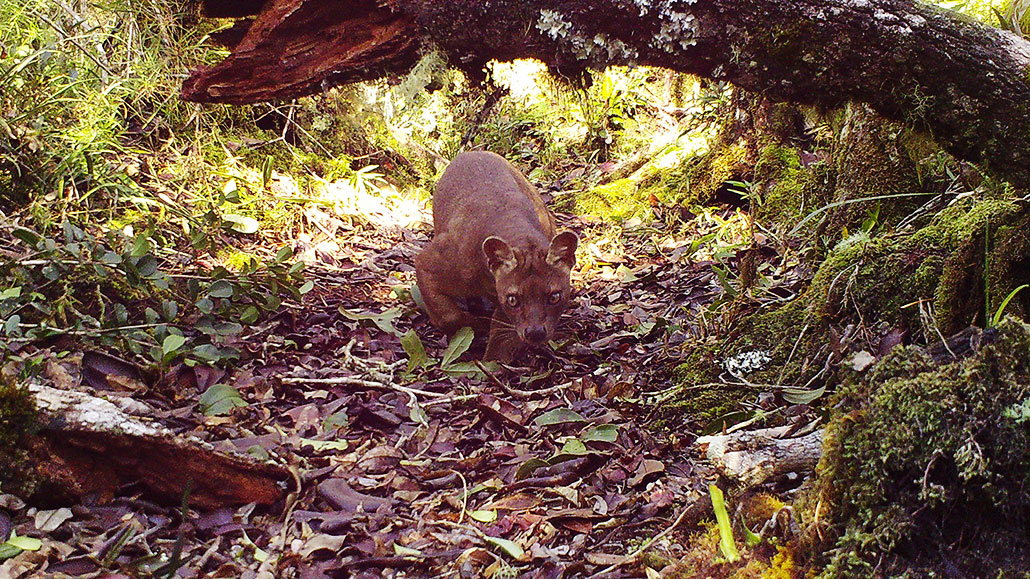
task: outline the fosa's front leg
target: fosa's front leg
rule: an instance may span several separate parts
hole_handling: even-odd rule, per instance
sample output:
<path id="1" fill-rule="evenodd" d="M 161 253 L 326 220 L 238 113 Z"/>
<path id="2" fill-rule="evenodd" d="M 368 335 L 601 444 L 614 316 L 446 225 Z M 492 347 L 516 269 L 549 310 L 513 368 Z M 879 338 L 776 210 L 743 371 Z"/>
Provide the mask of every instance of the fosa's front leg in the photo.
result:
<path id="1" fill-rule="evenodd" d="M 461 308 L 456 298 L 448 292 L 453 286 L 453 282 L 447 274 L 446 267 L 446 256 L 441 254 L 434 243 L 430 243 L 415 259 L 417 283 L 428 314 L 433 325 L 450 335 L 462 327 L 475 325 L 474 319 L 467 311 Z"/>

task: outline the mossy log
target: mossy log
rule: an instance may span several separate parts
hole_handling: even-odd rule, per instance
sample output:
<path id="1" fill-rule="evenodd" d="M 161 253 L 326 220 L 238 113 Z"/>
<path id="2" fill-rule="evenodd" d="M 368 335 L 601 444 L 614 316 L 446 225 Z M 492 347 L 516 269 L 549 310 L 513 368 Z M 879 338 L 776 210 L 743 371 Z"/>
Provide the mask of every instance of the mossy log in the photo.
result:
<path id="1" fill-rule="evenodd" d="M 850 101 L 867 102 L 883 116 L 925 129 L 954 155 L 986 165 L 1018 186 L 1030 185 L 1030 43 L 1016 35 L 972 22 L 927 4 L 903 0 L 806 0 L 785 3 L 777 0 L 635 1 L 620 0 L 557 2 L 553 0 L 509 1 L 356 0 L 333 2 L 318 0 L 203 0 L 207 14 L 256 16 L 242 28 L 231 55 L 219 65 L 195 71 L 183 85 L 183 97 L 193 101 L 243 103 L 298 97 L 341 83 L 384 77 L 408 71 L 428 44 L 442 48 L 452 63 L 481 78 L 483 65 L 491 59 L 537 58 L 564 76 L 576 77 L 589 68 L 635 64 L 656 66 L 722 80 L 775 99 L 834 108 Z"/>

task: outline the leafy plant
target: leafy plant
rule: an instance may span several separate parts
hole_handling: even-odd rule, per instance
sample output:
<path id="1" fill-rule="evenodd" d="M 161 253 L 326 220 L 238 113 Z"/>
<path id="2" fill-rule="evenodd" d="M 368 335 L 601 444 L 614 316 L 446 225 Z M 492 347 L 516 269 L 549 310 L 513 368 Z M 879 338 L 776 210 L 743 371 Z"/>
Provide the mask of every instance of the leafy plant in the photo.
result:
<path id="1" fill-rule="evenodd" d="M 285 297 L 297 299 L 311 286 L 302 279 L 303 264 L 288 264 L 293 252 L 284 247 L 273 259 L 261 262 L 251 258 L 236 273 L 219 266 L 210 272 L 198 271 L 186 276 L 170 274 L 168 270 L 176 254 L 153 246 L 154 230 L 130 237 L 112 231 L 100 238 L 69 222 L 64 222 L 59 237 L 47 237 L 26 228 L 15 229 L 12 234 L 30 250 L 26 258 L 0 260 L 0 273 L 9 285 L 0 292 L 0 341 L 43 339 L 53 335 L 90 336 L 108 343 L 119 342 L 124 348 L 137 353 L 147 353 L 157 365 L 164 367 L 179 356 L 208 363 L 234 357 L 234 351 L 216 346 L 221 337 L 240 333 L 244 325 L 256 322 L 264 312 L 277 310 Z M 187 326 L 197 329 L 206 340 L 188 340 L 181 329 Z"/>
<path id="2" fill-rule="evenodd" d="M 1005 309 L 1009 303 L 1019 292 L 1028 287 L 1030 287 L 1030 284 L 1023 284 L 1011 291 L 1003 300 L 995 312 L 990 322 L 990 326 L 993 327 L 997 326 L 1000 322 L 1003 316 Z"/>
<path id="3" fill-rule="evenodd" d="M 732 528 L 729 516 L 726 509 L 723 493 L 715 484 L 709 484 L 709 490 L 720 536 L 720 551 L 727 561 L 732 562 L 740 561 L 741 557 L 736 547 L 733 537 Z"/>
<path id="4" fill-rule="evenodd" d="M 474 336 L 474 331 L 469 327 L 463 327 L 452 336 L 440 361 L 426 357 L 424 345 L 412 329 L 401 337 L 401 343 L 409 357 L 408 373 L 421 368 L 428 369 L 436 367 L 445 374 L 454 376 L 471 375 L 482 376 L 483 372 L 479 364 L 489 369 L 493 364 L 489 362 L 477 364 L 473 362 L 459 362 L 458 358 L 468 350 L 472 343 Z"/>

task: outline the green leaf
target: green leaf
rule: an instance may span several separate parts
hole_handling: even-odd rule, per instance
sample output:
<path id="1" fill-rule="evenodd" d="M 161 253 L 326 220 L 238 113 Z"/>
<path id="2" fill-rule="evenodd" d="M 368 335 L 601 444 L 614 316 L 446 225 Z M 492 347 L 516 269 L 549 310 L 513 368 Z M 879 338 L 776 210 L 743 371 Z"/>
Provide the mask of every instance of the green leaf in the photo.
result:
<path id="1" fill-rule="evenodd" d="M 343 451 L 348 448 L 348 441 L 344 439 L 332 440 L 325 441 L 306 438 L 299 438 L 301 446 L 311 446 L 314 450 L 319 451 L 326 450 Z"/>
<path id="2" fill-rule="evenodd" d="M 134 265 L 140 276 L 144 278 L 150 278 L 158 274 L 158 260 L 152 255 L 149 254 L 139 257 Z"/>
<path id="3" fill-rule="evenodd" d="M 440 367 L 445 368 L 449 366 L 459 357 L 468 350 L 472 342 L 474 335 L 472 328 L 466 326 L 460 329 L 453 335 L 445 352 Z"/>
<path id="4" fill-rule="evenodd" d="M 170 334 L 162 341 L 162 353 L 166 356 L 179 350 L 188 340 L 183 336 L 174 334 Z"/>
<path id="5" fill-rule="evenodd" d="M 1005 297 L 992 318 L 991 327 L 997 326 L 1001 320 L 1005 309 L 1011 300 L 1022 290 L 1030 286 L 1027 284 L 1023 284 L 1013 290 Z"/>
<path id="6" fill-rule="evenodd" d="M 308 280 L 302 285 L 298 288 L 298 292 L 302 295 L 306 294 L 312 290 L 314 286 L 314 282 L 312 280 Z"/>
<path id="7" fill-rule="evenodd" d="M 135 238 L 129 253 L 129 257 L 137 259 L 147 254 L 151 249 L 151 244 L 148 238 L 144 235 L 140 235 Z"/>
<path id="8" fill-rule="evenodd" d="M 822 387 L 810 390 L 795 388 L 784 388 L 782 392 L 784 400 L 792 404 L 809 404 L 821 397 L 825 393 L 826 387 Z"/>
<path id="9" fill-rule="evenodd" d="M 333 431 L 338 429 L 347 425 L 349 421 L 346 411 L 339 411 L 326 417 L 321 424 L 324 431 Z"/>
<path id="10" fill-rule="evenodd" d="M 421 291 L 416 283 L 411 286 L 410 291 L 410 295 L 412 300 L 420 310 L 424 312 L 427 311 L 426 307 Z"/>
<path id="11" fill-rule="evenodd" d="M 620 282 L 626 284 L 634 282 L 638 279 L 637 275 L 629 268 L 624 265 L 619 265 L 616 270 L 615 274 L 618 278 Z"/>
<path id="12" fill-rule="evenodd" d="M 541 415 L 534 419 L 534 424 L 538 426 L 547 426 L 578 422 L 586 422 L 586 419 L 581 415 L 567 408 L 556 408 Z"/>
<path id="13" fill-rule="evenodd" d="M 409 413 L 409 417 L 412 421 L 427 427 L 429 422 L 427 413 L 424 410 L 419 404 L 413 403 L 410 408 Z"/>
<path id="14" fill-rule="evenodd" d="M 729 517 L 726 509 L 723 492 L 714 484 L 709 484 L 709 490 L 720 534 L 720 551 L 727 561 L 732 563 L 740 560 L 741 558 L 734 541 Z"/>
<path id="15" fill-rule="evenodd" d="M 468 512 L 469 517 L 477 521 L 485 523 L 491 523 L 497 520 L 497 510 L 474 510 Z"/>
<path id="16" fill-rule="evenodd" d="M 169 300 L 164 300 L 161 305 L 161 313 L 166 321 L 171 321 L 177 316 L 178 312 L 178 305 L 176 302 Z"/>
<path id="17" fill-rule="evenodd" d="M 447 375 L 453 377 L 474 376 L 480 379 L 484 377 L 483 373 L 477 365 L 473 362 L 455 362 L 445 367 L 441 367 L 441 370 Z M 484 367 L 489 369 L 491 368 L 484 363 Z"/>
<path id="18" fill-rule="evenodd" d="M 549 463 L 539 458 L 534 457 L 527 460 L 520 465 L 516 472 L 516 480 L 522 480 L 530 476 L 538 469 L 549 465 Z"/>
<path id="19" fill-rule="evenodd" d="M 237 407 L 245 407 L 247 404 L 236 389 L 229 385 L 219 383 L 211 386 L 202 394 L 199 400 L 200 411 L 207 416 L 211 416 L 227 414 L 233 409 Z"/>
<path id="20" fill-rule="evenodd" d="M 708 424 L 702 431 L 702 435 L 707 435 L 717 433 L 731 426 L 752 418 L 754 415 L 754 411 L 734 411 L 725 414 Z"/>
<path id="21" fill-rule="evenodd" d="M 216 298 L 230 298 L 234 293 L 234 288 L 232 284 L 226 280 L 216 280 L 209 285 L 208 292 L 209 296 Z"/>
<path id="22" fill-rule="evenodd" d="M 724 291 L 730 298 L 735 298 L 739 292 L 729 283 L 728 276 L 728 269 L 713 265 L 712 268 L 715 272 L 718 280 Z"/>
<path id="23" fill-rule="evenodd" d="M 279 250 L 276 255 L 275 260 L 276 264 L 280 264 L 293 257 L 294 254 L 292 248 L 285 246 Z"/>
<path id="24" fill-rule="evenodd" d="M 235 214 L 225 214 L 221 216 L 225 222 L 229 223 L 232 230 L 244 234 L 252 234 L 257 232 L 260 228 L 260 223 L 255 219 L 251 217 Z"/>
<path id="25" fill-rule="evenodd" d="M 4 323 L 4 330 L 6 335 L 10 336 L 14 336 L 19 334 L 19 325 L 21 321 L 20 315 L 14 314 L 7 319 Z"/>
<path id="26" fill-rule="evenodd" d="M 12 287 L 0 292 L 0 300 L 11 299 L 21 297 L 22 287 L 17 285 L 16 287 Z"/>
<path id="27" fill-rule="evenodd" d="M 404 546 L 396 543 L 393 543 L 394 551 L 397 556 L 406 557 L 422 557 L 422 551 Z"/>
<path id="28" fill-rule="evenodd" d="M 758 535 L 751 531 L 746 525 L 742 525 L 744 531 L 745 537 L 745 543 L 749 548 L 753 548 L 757 546 L 761 543 L 763 539 Z"/>
<path id="29" fill-rule="evenodd" d="M 349 311 L 341 306 L 338 311 L 347 318 L 361 322 L 370 322 L 384 332 L 399 336 L 400 335 L 393 324 L 393 320 L 400 316 L 403 311 L 399 308 L 392 308 L 378 314 L 362 313 Z"/>
<path id="30" fill-rule="evenodd" d="M 262 164 L 262 182 L 263 186 L 267 187 L 271 179 L 273 170 L 273 157 L 267 154 Z"/>
<path id="31" fill-rule="evenodd" d="M 602 424 L 587 429 L 579 438 L 585 442 L 590 442 L 595 441 L 612 443 L 616 442 L 618 435 L 618 426 L 610 424 Z"/>
<path id="32" fill-rule="evenodd" d="M 33 248 L 35 248 L 42 239 L 40 235 L 28 229 L 22 228 L 16 228 L 10 233 L 16 238 L 24 242 Z"/>
<path id="33" fill-rule="evenodd" d="M 42 546 L 42 540 L 32 537 L 18 536 L 12 533 L 11 538 L 4 544 L 26 551 L 38 551 Z"/>
<path id="34" fill-rule="evenodd" d="M 260 312 L 258 308 L 254 306 L 248 306 L 240 315 L 240 322 L 247 324 L 251 324 L 258 320 Z"/>
<path id="35" fill-rule="evenodd" d="M 558 454 L 581 455 L 587 454 L 588 451 L 584 443 L 578 439 L 570 438 L 564 443 L 562 448 Z"/>
<path id="36" fill-rule="evenodd" d="M 236 322 L 221 321 L 214 323 L 213 328 L 215 333 L 221 336 L 231 336 L 239 334 L 243 331 L 243 326 Z"/>
<path id="37" fill-rule="evenodd" d="M 517 560 L 522 560 L 526 555 L 524 550 L 516 543 L 510 540 L 501 538 L 486 536 L 483 538 L 487 543 L 499 548 L 510 557 Z"/>
<path id="38" fill-rule="evenodd" d="M 197 300 L 195 304 L 199 311 L 205 314 L 209 314 L 213 312 L 214 308 L 214 304 L 212 300 L 206 297 Z"/>
<path id="39" fill-rule="evenodd" d="M 411 329 L 403 335 L 400 339 L 402 346 L 409 357 L 407 369 L 411 373 L 414 369 L 426 366 L 428 364 L 428 360 L 423 343 L 413 329 Z"/>
<path id="40" fill-rule="evenodd" d="M 193 348 L 191 352 L 194 357 L 200 360 L 208 362 L 217 362 L 225 360 L 235 359 L 239 356 L 239 352 L 232 348 L 227 348 L 221 349 L 211 344 L 203 344 Z"/>

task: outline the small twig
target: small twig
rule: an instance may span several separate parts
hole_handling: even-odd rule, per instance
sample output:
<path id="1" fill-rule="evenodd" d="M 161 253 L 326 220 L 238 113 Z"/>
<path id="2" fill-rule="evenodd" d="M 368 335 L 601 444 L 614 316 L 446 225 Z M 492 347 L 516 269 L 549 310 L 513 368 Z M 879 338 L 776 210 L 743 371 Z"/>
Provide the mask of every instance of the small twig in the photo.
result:
<path id="1" fill-rule="evenodd" d="M 674 530 L 691 510 L 691 505 L 684 509 L 673 523 L 653 538 L 644 542 L 638 549 L 618 562 L 589 576 L 589 579 L 600 578 L 614 571 L 622 566 L 633 562 L 646 550 L 653 544 L 662 539 Z"/>
<path id="2" fill-rule="evenodd" d="M 281 377 L 282 384 L 306 384 L 347 385 L 361 386 L 370 388 L 389 389 L 395 390 L 403 393 L 419 395 L 435 398 L 444 398 L 449 396 L 448 394 L 423 390 L 404 386 L 388 382 L 383 382 L 348 376 L 325 378 Z"/>
<path id="3" fill-rule="evenodd" d="M 490 381 L 510 395 L 522 398 L 530 398 L 534 396 L 546 395 L 566 388 L 573 383 L 569 382 L 555 385 L 544 389 L 529 391 L 512 388 L 502 382 L 487 369 L 479 360 L 473 362 L 484 374 Z"/>
<path id="4" fill-rule="evenodd" d="M 451 469 L 462 481 L 462 500 L 461 511 L 459 515 L 458 523 L 461 524 L 464 522 L 464 517 L 467 510 L 468 498 L 468 486 L 466 478 L 459 471 Z"/>
<path id="5" fill-rule="evenodd" d="M 467 394 L 465 395 L 455 395 L 434 399 L 421 404 L 422 408 L 427 408 L 433 406 L 455 403 L 469 401 L 478 398 L 479 394 Z"/>
<path id="6" fill-rule="evenodd" d="M 786 361 L 781 365 L 781 370 L 777 379 L 777 384 L 782 383 L 785 370 L 795 354 L 799 344 L 809 327 L 807 322 L 799 334 Z"/>

